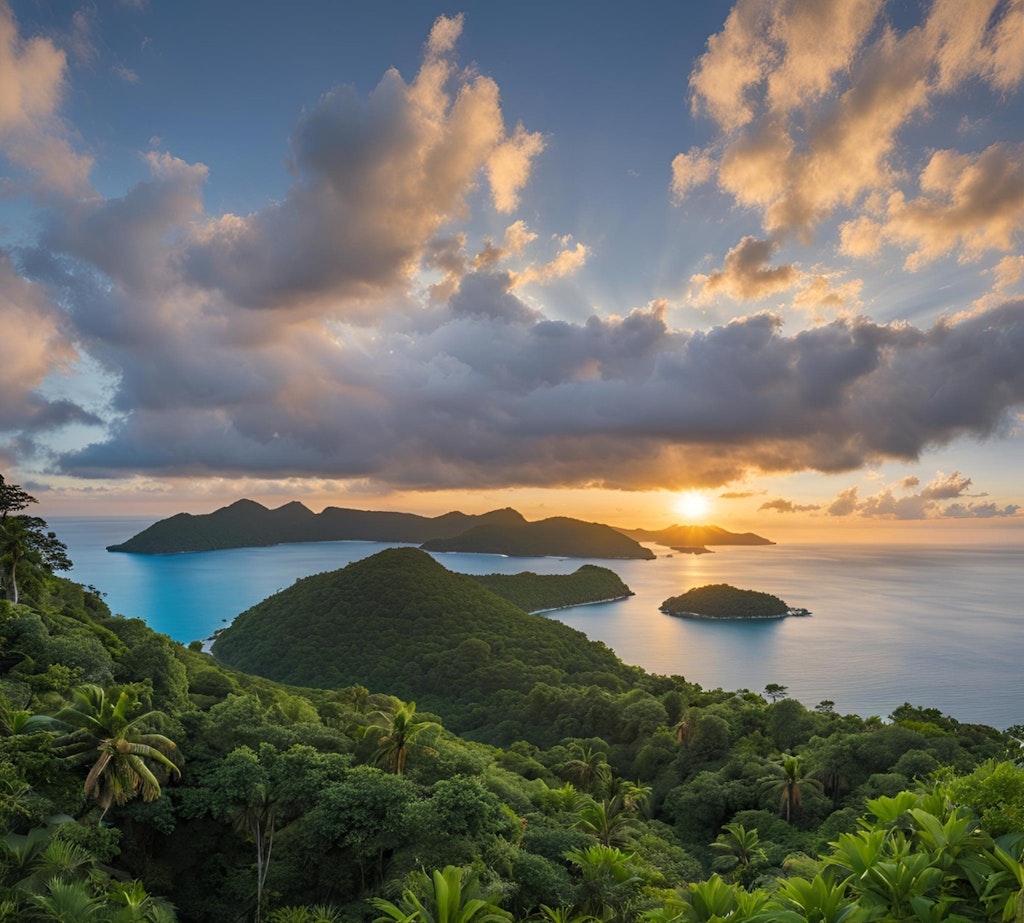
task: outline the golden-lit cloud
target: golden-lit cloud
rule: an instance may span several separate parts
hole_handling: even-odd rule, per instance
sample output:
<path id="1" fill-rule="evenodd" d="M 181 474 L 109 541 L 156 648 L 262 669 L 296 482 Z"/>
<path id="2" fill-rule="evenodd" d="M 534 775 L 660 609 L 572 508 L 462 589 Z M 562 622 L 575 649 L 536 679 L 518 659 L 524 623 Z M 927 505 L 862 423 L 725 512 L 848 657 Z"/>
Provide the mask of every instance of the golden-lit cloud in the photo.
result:
<path id="1" fill-rule="evenodd" d="M 705 303 L 720 292 L 738 300 L 750 300 L 763 298 L 793 288 L 800 281 L 800 273 L 794 266 L 787 264 L 771 267 L 769 262 L 778 245 L 773 241 L 747 236 L 726 255 L 723 268 L 707 274 L 698 274 L 691 277 L 691 282 L 696 288 L 696 299 L 698 303 Z"/>
<path id="2" fill-rule="evenodd" d="M 69 195 L 87 190 L 92 158 L 74 151 L 68 139 L 68 130 L 60 116 L 59 109 L 66 87 L 66 55 L 48 39 L 40 37 L 24 40 L 19 36 L 16 22 L 6 2 L 0 2 L 0 153 L 14 164 L 28 172 L 35 182 L 50 190 Z"/>
<path id="3" fill-rule="evenodd" d="M 243 307 L 304 309 L 347 317 L 373 317 L 380 297 L 405 291 L 445 224 L 468 215 L 468 198 L 485 176 L 490 184 L 495 209 L 504 212 L 514 207 L 533 160 L 543 148 L 542 138 L 518 125 L 510 135 L 504 126 L 498 86 L 490 77 L 457 70 L 453 51 L 464 20 L 441 16 L 430 33 L 420 70 L 410 84 L 390 69 L 365 101 L 350 87 L 336 87 L 302 118 L 291 138 L 293 167 L 299 178 L 282 201 L 248 216 L 222 216 L 196 232 L 181 261 L 191 283 L 220 291 L 228 301 Z"/>
<path id="4" fill-rule="evenodd" d="M 920 167 L 902 161 L 901 139 L 906 129 L 926 118 L 933 107 L 978 82 L 996 94 L 1016 94 L 1024 77 L 1024 3 L 935 1 L 920 24 L 901 31 L 885 19 L 882 0 L 820 2 L 740 0 L 691 73 L 693 112 L 710 116 L 722 134 L 709 147 L 678 155 L 673 162 L 672 198 L 680 202 L 693 187 L 711 179 L 740 205 L 756 211 L 769 235 L 795 234 L 808 241 L 824 221 L 842 215 L 841 251 L 853 257 L 873 257 L 885 241 L 907 250 L 911 269 L 948 252 L 969 260 L 988 250 L 1009 254 L 1020 245 L 1022 224 L 1020 148 L 996 144 L 976 154 L 941 149 Z M 881 196 L 883 211 L 860 212 Z"/>
<path id="5" fill-rule="evenodd" d="M 1009 504 L 1002 506 L 992 503 L 961 502 L 974 481 L 957 471 L 947 475 L 940 471 L 931 482 L 919 491 L 920 481 L 916 476 L 909 476 L 901 480 L 895 488 L 889 487 L 863 499 L 859 499 L 857 488 L 851 487 L 841 492 L 826 510 L 829 516 L 853 516 L 872 519 L 905 520 L 917 520 L 951 518 L 960 519 L 974 518 L 981 519 L 1014 517 L 1021 509 L 1019 505 Z M 944 506 L 943 501 L 956 500 Z"/>

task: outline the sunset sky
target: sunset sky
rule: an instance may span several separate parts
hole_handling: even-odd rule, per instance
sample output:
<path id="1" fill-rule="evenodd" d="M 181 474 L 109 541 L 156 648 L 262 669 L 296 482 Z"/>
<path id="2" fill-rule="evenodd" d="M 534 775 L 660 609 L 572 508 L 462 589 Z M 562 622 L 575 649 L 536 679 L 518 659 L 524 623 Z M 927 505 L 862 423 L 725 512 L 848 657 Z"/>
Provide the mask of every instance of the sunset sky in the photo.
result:
<path id="1" fill-rule="evenodd" d="M 608 3 L 265 2 L 0 0 L 0 472 L 37 496 L 43 516 L 206 512 L 239 498 L 436 513 L 514 506 L 531 518 L 560 514 L 650 528 L 697 520 L 771 536 L 1024 534 L 1024 0 L 811 0 Z"/>

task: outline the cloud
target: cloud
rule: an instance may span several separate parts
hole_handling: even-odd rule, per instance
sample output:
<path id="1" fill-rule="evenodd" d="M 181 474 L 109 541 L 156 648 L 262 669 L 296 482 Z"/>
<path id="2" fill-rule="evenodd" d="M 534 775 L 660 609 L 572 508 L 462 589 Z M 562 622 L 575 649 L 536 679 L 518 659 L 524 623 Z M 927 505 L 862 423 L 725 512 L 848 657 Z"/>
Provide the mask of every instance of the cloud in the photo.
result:
<path id="1" fill-rule="evenodd" d="M 103 353 L 110 368 L 119 367 L 117 403 L 123 414 L 104 440 L 60 459 L 66 473 L 104 477 L 131 471 L 157 474 L 363 477 L 403 488 L 596 484 L 626 488 L 718 486 L 755 472 L 852 470 L 884 459 L 910 459 L 961 436 L 993 436 L 1024 399 L 1024 302 L 927 329 L 846 319 L 784 337 L 777 318 L 760 314 L 701 332 L 669 329 L 663 304 L 581 324 L 549 320 L 515 296 L 508 273 L 468 273 L 446 307 L 388 320 L 371 329 L 325 327 L 317 320 L 254 331 L 197 308 L 168 315 L 132 342 L 110 329 Z"/>
<path id="2" fill-rule="evenodd" d="M 687 154 L 679 153 L 672 161 L 672 172 L 671 191 L 673 199 L 677 204 L 683 200 L 690 190 L 706 183 L 713 177 L 715 170 L 715 163 L 712 157 L 706 152 L 694 147 Z"/>
<path id="3" fill-rule="evenodd" d="M 92 165 L 92 158 L 75 152 L 68 139 L 69 132 L 59 114 L 60 102 L 65 91 L 66 55 L 48 39 L 37 37 L 25 40 L 19 36 L 17 24 L 6 2 L 0 2 L 0 154 L 12 164 L 27 171 L 42 188 L 69 196 L 88 190 L 88 175 Z"/>
<path id="4" fill-rule="evenodd" d="M 814 504 L 796 504 L 789 500 L 780 498 L 763 503 L 757 511 L 772 510 L 779 513 L 788 513 L 814 511 L 821 509 L 820 505 Z"/>
<path id="5" fill-rule="evenodd" d="M 706 302 L 720 292 L 738 300 L 751 300 L 763 298 L 786 290 L 796 285 L 800 278 L 800 273 L 794 266 L 787 264 L 769 268 L 769 261 L 778 246 L 777 242 L 746 236 L 726 255 L 723 268 L 705 275 L 699 274 L 691 277 L 691 283 L 697 287 L 697 302 Z"/>
<path id="6" fill-rule="evenodd" d="M 991 503 L 979 504 L 958 502 L 943 506 L 940 501 L 961 498 L 972 483 L 972 479 L 956 471 L 948 475 L 938 472 L 933 480 L 920 491 L 904 496 L 896 496 L 890 487 L 860 501 L 855 487 L 844 490 L 828 508 L 829 515 L 898 520 L 917 520 L 951 518 L 986 518 L 1014 516 L 1020 508 L 1017 504 L 999 507 Z M 917 476 L 909 476 L 901 480 L 899 488 L 907 492 L 921 485 Z"/>
<path id="7" fill-rule="evenodd" d="M 408 85 L 394 68 L 388 72 L 366 100 L 360 99 L 352 87 L 339 87 L 326 94 L 302 119 L 291 137 L 292 164 L 298 178 L 283 201 L 249 216 L 225 216 L 196 231 L 181 260 L 188 279 L 199 287 L 219 290 L 230 303 L 244 307 L 301 309 L 350 317 L 368 312 L 367 305 L 387 294 L 404 291 L 436 236 L 449 221 L 467 216 L 468 198 L 484 174 L 489 180 L 494 208 L 502 212 L 513 208 L 533 159 L 544 148 L 541 139 L 518 126 L 510 136 L 505 130 L 497 85 L 490 78 L 457 71 L 452 51 L 462 27 L 462 17 L 441 18 L 434 24 L 418 74 Z"/>
<path id="8" fill-rule="evenodd" d="M 582 243 L 576 243 L 574 247 L 564 246 L 553 259 L 547 263 L 539 266 L 531 265 L 521 271 L 512 274 L 513 286 L 518 287 L 534 282 L 546 283 L 575 273 L 584 266 L 589 255 L 589 249 Z"/>
<path id="9" fill-rule="evenodd" d="M 918 173 L 919 196 L 909 196 L 913 170 L 906 167 L 901 142 L 905 131 L 940 104 L 951 104 L 967 89 L 1006 96 L 1017 91 L 1024 76 L 1024 7 L 1020 2 L 935 0 L 921 24 L 901 30 L 885 14 L 887 4 L 879 0 L 831 0 L 812 4 L 798 0 L 738 0 L 721 31 L 710 38 L 690 77 L 692 109 L 714 121 L 720 133 L 705 149 L 695 148 L 673 160 L 672 196 L 677 202 L 693 187 L 714 177 L 720 189 L 741 205 L 759 212 L 764 230 L 773 235 L 795 233 L 808 240 L 823 221 L 842 211 L 856 210 L 878 193 L 889 199 L 885 215 L 846 217 L 842 234 L 843 251 L 852 256 L 873 256 L 883 238 L 908 250 L 911 267 L 951 251 L 968 260 L 985 251 L 1012 252 L 1019 244 L 1022 216 L 1019 189 L 1022 158 L 1018 149 L 996 144 L 977 155 L 937 150 Z"/>
<path id="10" fill-rule="evenodd" d="M 826 513 L 831 516 L 846 516 L 851 514 L 857 509 L 858 501 L 858 491 L 856 487 L 844 489 L 827 508 Z"/>
<path id="11" fill-rule="evenodd" d="M 0 431 L 19 431 L 25 435 L 53 429 L 72 422 L 99 423 L 98 419 L 71 401 L 47 399 L 38 390 L 52 371 L 70 372 L 79 354 L 62 329 L 61 314 L 42 288 L 26 281 L 17 274 L 6 257 L 0 255 L 0 315 L 3 319 L 3 329 L 0 338 Z"/>
<path id="12" fill-rule="evenodd" d="M 922 497 L 929 500 L 948 499 L 959 497 L 973 483 L 970 478 L 961 476 L 960 471 L 955 471 L 947 476 L 940 472 L 933 481 L 928 484 L 921 492 Z"/>

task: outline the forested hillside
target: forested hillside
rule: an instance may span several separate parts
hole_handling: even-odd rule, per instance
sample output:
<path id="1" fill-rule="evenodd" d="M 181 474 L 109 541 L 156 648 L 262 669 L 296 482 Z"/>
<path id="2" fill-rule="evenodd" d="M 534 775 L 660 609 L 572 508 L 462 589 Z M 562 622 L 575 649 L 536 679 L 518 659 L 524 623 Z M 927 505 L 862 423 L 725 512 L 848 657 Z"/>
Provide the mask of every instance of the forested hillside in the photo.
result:
<path id="1" fill-rule="evenodd" d="M 508 688 L 507 720 L 527 732 L 500 748 L 457 737 L 441 716 L 392 692 L 429 657 L 443 665 L 450 648 L 405 646 L 388 626 L 397 597 L 385 596 L 363 629 L 394 655 L 380 685 L 319 689 L 288 686 L 228 669 L 195 645 L 185 648 L 134 619 L 111 614 L 99 595 L 52 574 L 61 558 L 26 549 L 25 523 L 0 480 L 0 567 L 7 596 L 16 576 L 21 598 L 0 602 L 0 920 L 294 921 L 471 920 L 753 921 L 1014 920 L 1024 884 L 1024 777 L 1019 726 L 1007 732 L 958 722 L 932 709 L 903 705 L 885 719 L 840 715 L 827 700 L 809 709 L 776 684 L 764 692 L 704 690 L 682 678 L 646 675 L 570 634 L 551 647 L 562 662 L 521 694 L 519 676 L 497 670 L 487 716 Z M 424 584 L 423 607 L 401 624 L 443 629 L 447 617 L 434 595 L 459 591 L 458 607 L 472 622 L 535 620 L 470 580 L 453 582 L 405 551 L 382 558 L 391 582 L 401 587 L 405 569 Z M 380 591 L 381 559 L 351 573 L 332 607 L 342 625 L 354 594 Z M 487 653 L 470 639 L 445 677 L 459 696 Z M 327 600 L 339 586 L 311 580 L 307 601 Z"/>

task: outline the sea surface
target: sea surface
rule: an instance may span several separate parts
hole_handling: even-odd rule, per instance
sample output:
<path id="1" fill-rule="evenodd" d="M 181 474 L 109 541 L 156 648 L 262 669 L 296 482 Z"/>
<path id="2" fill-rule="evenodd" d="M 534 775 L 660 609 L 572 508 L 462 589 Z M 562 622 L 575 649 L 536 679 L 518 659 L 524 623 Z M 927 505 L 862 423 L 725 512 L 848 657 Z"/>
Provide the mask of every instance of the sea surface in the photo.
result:
<path id="1" fill-rule="evenodd" d="M 625 600 L 571 608 L 547 613 L 611 647 L 625 661 L 657 673 L 681 675 L 708 688 L 763 690 L 768 683 L 779 683 L 808 707 L 831 699 L 839 712 L 885 716 L 902 703 L 936 708 L 962 721 L 1002 727 L 1024 723 L 1024 549 L 1018 544 L 947 548 L 928 545 L 782 544 L 757 547 L 717 547 L 713 554 L 686 555 L 651 546 L 660 556 L 654 561 L 613 561 L 442 553 L 434 556 L 450 570 L 468 573 L 570 573 L 586 562 L 613 568 L 637 595 Z M 103 592 L 113 612 L 142 619 L 180 642 L 208 638 L 240 612 L 304 576 L 338 568 L 391 546 L 367 542 L 305 543 L 189 554 L 150 556 L 106 552 L 104 546 L 126 540 L 154 520 L 134 518 L 51 518 L 50 524 L 67 545 L 75 566 L 70 577 Z M 809 609 L 813 616 L 743 622 L 678 619 L 659 612 L 660 603 L 695 586 L 721 582 L 778 595 L 790 605 Z"/>

